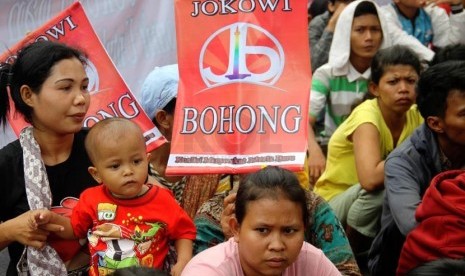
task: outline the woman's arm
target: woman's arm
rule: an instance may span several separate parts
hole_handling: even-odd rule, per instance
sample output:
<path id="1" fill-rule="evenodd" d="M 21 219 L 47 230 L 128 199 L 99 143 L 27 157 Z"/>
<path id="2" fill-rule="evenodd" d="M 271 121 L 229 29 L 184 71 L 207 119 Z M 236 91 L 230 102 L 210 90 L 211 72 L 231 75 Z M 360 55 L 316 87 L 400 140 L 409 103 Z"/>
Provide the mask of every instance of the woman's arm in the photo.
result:
<path id="1" fill-rule="evenodd" d="M 193 241 L 188 239 L 179 239 L 175 241 L 175 245 L 177 256 L 177 260 L 176 264 L 172 267 L 171 274 L 172 276 L 176 276 L 181 275 L 181 273 L 184 268 L 190 260 L 192 258 L 193 246 Z"/>
<path id="2" fill-rule="evenodd" d="M 364 123 L 356 128 L 351 137 L 352 138 L 356 169 L 359 181 L 362 188 L 369 192 L 384 188 L 384 160 L 382 160 L 380 150 L 380 137 L 378 129 L 372 123 Z"/>
<path id="3" fill-rule="evenodd" d="M 309 154 L 308 159 L 308 165 L 310 181 L 312 185 L 314 185 L 325 169 L 326 162 L 326 158 L 320 146 L 317 142 L 313 128 L 315 124 L 316 120 L 312 115 L 309 115 L 308 139 L 308 150 Z"/>

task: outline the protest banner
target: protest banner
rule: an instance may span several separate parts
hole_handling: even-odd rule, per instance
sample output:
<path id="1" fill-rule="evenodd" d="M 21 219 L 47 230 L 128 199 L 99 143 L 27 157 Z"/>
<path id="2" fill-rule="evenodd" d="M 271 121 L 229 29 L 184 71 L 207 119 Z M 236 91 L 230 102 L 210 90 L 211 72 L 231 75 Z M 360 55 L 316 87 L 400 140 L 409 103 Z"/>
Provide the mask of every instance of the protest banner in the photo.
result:
<path id="1" fill-rule="evenodd" d="M 87 54 L 86 72 L 89 79 L 89 84 L 88 88 L 91 95 L 91 102 L 83 126 L 88 127 L 105 118 L 114 117 L 124 117 L 135 121 L 143 131 L 147 146 L 147 151 L 151 151 L 167 141 L 165 139 L 144 112 L 117 70 L 92 27 L 79 1 L 75 2 L 36 30 L 27 34 L 23 39 L 0 56 L 0 61 L 9 63 L 14 60 L 16 52 L 24 46 L 30 43 L 43 40 L 56 41 L 78 48 Z M 17 135 L 27 124 L 19 114 L 14 112 L 14 105 L 10 99 L 10 110 L 8 119 L 14 131 Z"/>
<path id="2" fill-rule="evenodd" d="M 277 165 L 293 170 L 302 170 L 306 156 L 309 94 L 311 78 L 307 27 L 306 1 L 296 0 L 278 0 L 218 1 L 208 0 L 196 1 L 176 0 L 175 13 L 180 78 L 171 151 L 167 170 L 168 174 L 223 173 L 246 173 L 267 165 Z"/>

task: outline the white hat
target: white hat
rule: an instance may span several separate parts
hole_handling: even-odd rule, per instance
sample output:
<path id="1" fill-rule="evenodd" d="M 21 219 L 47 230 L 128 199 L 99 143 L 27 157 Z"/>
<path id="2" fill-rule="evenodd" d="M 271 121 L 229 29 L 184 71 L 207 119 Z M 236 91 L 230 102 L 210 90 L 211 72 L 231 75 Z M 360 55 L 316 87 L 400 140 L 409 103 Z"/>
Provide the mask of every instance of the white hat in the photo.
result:
<path id="1" fill-rule="evenodd" d="M 177 92 L 179 79 L 178 64 L 173 64 L 160 67 L 156 67 L 145 79 L 141 89 L 140 93 L 136 95 L 137 98 L 142 107 L 151 120 L 154 118 L 157 111 L 164 108 L 173 98 L 177 97 Z"/>

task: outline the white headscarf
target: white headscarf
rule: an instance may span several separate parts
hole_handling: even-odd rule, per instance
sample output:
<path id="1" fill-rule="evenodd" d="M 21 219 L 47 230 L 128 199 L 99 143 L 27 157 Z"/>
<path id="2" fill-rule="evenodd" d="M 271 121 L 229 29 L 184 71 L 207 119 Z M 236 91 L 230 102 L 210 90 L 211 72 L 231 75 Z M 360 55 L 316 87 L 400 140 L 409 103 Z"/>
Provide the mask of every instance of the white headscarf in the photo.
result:
<path id="1" fill-rule="evenodd" d="M 374 1 L 368 0 L 358 0 L 349 4 L 340 14 L 336 25 L 330 50 L 328 62 L 334 70 L 334 74 L 337 76 L 343 75 L 347 75 L 349 68 L 349 62 L 351 42 L 350 41 L 351 32 L 355 9 L 361 2 L 366 1 L 373 3 L 377 11 L 382 31 L 383 37 L 380 49 L 386 48 L 392 45 L 391 39 L 388 34 L 388 28 L 386 20 L 379 7 Z"/>

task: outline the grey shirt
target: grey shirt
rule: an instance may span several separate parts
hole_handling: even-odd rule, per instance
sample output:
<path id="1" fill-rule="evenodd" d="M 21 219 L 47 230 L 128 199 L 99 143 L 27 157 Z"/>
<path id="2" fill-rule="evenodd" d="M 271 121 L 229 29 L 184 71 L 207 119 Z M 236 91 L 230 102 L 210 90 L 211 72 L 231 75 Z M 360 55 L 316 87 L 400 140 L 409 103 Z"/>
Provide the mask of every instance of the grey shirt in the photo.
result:
<path id="1" fill-rule="evenodd" d="M 391 153 L 386 160 L 384 169 L 385 171 L 385 195 L 381 220 L 381 228 L 372 245 L 369 255 L 369 266 L 372 270 L 383 257 L 380 256 L 382 251 L 386 249 L 386 243 L 403 243 L 404 241 L 394 237 L 396 232 L 400 232 L 404 238 L 417 224 L 415 217 L 415 212 L 421 200 L 433 177 L 443 170 L 441 159 L 441 154 L 436 137 L 432 131 L 423 123 L 412 134 L 408 139 L 393 151 Z M 389 255 L 395 254 L 400 255 L 400 252 L 390 252 Z M 399 231 L 392 231 L 397 228 Z"/>
<path id="2" fill-rule="evenodd" d="M 331 16 L 327 10 L 326 12 L 312 19 L 308 27 L 311 58 L 312 73 L 319 67 L 324 64 L 328 63 L 329 52 L 331 44 L 333 37 L 333 32 L 327 31 L 326 28 L 328 23 Z"/>

